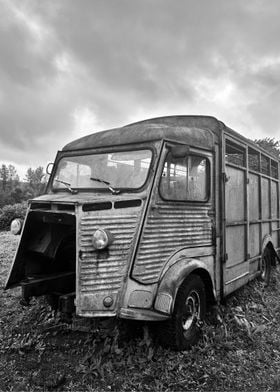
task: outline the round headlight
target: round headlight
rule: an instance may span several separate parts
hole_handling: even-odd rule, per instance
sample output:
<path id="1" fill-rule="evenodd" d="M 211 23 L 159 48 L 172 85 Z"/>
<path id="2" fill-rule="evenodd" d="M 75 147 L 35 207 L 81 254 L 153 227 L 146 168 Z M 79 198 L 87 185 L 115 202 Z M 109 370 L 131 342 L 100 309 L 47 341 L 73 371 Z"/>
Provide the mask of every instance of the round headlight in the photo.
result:
<path id="1" fill-rule="evenodd" d="M 20 234 L 22 227 L 22 220 L 18 218 L 14 219 L 11 223 L 10 228 L 11 233 L 15 235 Z"/>
<path id="2" fill-rule="evenodd" d="M 101 229 L 97 229 L 93 235 L 92 238 L 93 245 L 95 249 L 99 250 L 104 249 L 112 242 L 110 233 L 106 230 Z"/>

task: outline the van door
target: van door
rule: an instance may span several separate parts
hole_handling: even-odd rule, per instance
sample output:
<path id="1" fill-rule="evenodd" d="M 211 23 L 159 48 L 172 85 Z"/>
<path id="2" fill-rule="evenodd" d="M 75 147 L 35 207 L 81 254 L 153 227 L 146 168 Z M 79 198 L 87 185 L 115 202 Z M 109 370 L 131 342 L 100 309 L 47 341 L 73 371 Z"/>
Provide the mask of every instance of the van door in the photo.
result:
<path id="1" fill-rule="evenodd" d="M 186 257 L 200 258 L 204 257 L 207 262 L 212 275 L 214 275 L 214 257 L 215 249 L 213 245 L 214 207 L 213 182 L 213 152 L 180 146 L 180 148 L 167 148 L 163 155 L 152 201 L 144 225 L 132 274 L 133 278 L 140 283 L 147 284 L 157 283 L 160 279 L 163 269 L 175 254 L 182 251 Z"/>
<path id="2" fill-rule="evenodd" d="M 244 285 L 249 279 L 249 262 L 247 259 L 247 244 L 248 240 L 247 225 L 247 181 L 246 158 L 246 149 L 241 145 L 226 138 L 225 157 L 225 222 L 225 252 L 224 275 L 224 294 L 226 295 Z"/>

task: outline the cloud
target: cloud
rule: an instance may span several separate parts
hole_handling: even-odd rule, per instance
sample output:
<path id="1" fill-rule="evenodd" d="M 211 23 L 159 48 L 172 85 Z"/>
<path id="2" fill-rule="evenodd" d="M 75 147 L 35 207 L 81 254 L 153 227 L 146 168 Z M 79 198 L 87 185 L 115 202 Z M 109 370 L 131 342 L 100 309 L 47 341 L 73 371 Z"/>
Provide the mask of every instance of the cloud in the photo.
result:
<path id="1" fill-rule="evenodd" d="M 0 64 L 0 159 L 24 165 L 37 165 L 53 158 L 57 149 L 73 139 L 102 128 L 110 128 L 148 117 L 172 114 L 209 114 L 217 116 L 229 125 L 249 137 L 279 136 L 278 127 L 280 118 L 275 103 L 279 101 L 280 26 L 278 19 L 280 4 L 275 0 L 268 2 L 260 0 L 226 2 L 222 0 L 189 0 L 177 2 L 169 0 L 109 0 L 105 1 L 91 0 L 62 0 L 54 2 L 31 0 L 18 2 L 14 0 L 0 0 L 1 13 L 0 38 L 1 59 Z"/>

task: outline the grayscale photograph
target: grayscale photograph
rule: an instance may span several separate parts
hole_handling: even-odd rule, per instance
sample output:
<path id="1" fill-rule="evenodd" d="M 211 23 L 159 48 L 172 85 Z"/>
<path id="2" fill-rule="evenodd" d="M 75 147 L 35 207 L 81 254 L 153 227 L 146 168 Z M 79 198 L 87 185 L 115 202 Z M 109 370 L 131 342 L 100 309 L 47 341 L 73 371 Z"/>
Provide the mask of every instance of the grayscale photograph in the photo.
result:
<path id="1" fill-rule="evenodd" d="M 51 391 L 80 392 L 280 391 L 280 87 L 280 2 L 275 0 L 228 1 L 218 0 L 0 0 L 0 380 L 0 391 L 30 392 Z"/>

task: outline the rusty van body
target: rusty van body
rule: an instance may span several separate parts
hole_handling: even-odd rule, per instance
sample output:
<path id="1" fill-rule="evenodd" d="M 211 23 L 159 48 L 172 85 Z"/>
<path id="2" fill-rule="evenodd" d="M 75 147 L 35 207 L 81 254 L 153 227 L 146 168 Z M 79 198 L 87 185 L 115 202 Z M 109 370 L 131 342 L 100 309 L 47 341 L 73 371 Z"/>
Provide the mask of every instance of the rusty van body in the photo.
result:
<path id="1" fill-rule="evenodd" d="M 213 117 L 203 116 L 173 116 L 147 120 L 116 129 L 95 133 L 72 142 L 58 152 L 45 194 L 30 201 L 19 244 L 7 283 L 6 289 L 21 284 L 23 299 L 27 304 L 32 296 L 48 295 L 52 297 L 62 311 L 73 312 L 80 316 L 97 318 L 112 317 L 160 322 L 159 333 L 161 340 L 178 349 L 185 348 L 194 343 L 208 303 L 217 301 L 259 275 L 268 280 L 271 265 L 277 256 L 279 248 L 280 209 L 279 202 L 279 161 Z"/>

